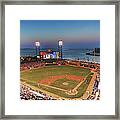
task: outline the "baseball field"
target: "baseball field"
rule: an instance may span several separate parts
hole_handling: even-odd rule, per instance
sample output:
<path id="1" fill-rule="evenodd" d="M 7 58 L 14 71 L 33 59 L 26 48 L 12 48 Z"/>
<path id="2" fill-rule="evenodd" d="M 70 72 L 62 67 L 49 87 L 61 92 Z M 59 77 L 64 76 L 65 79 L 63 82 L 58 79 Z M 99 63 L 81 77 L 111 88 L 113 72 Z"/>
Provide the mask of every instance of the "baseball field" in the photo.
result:
<path id="1" fill-rule="evenodd" d="M 93 73 L 87 68 L 83 68 L 75 66 L 65 66 L 50 65 L 52 66 L 47 66 L 39 68 L 33 69 L 26 71 L 21 71 L 20 76 L 21 81 L 23 81 L 30 86 L 35 88 L 38 90 L 42 91 L 46 93 L 50 96 L 55 96 L 62 98 L 72 99 L 79 98 L 86 92 L 87 88 L 88 87 L 92 77 L 94 73 Z"/>

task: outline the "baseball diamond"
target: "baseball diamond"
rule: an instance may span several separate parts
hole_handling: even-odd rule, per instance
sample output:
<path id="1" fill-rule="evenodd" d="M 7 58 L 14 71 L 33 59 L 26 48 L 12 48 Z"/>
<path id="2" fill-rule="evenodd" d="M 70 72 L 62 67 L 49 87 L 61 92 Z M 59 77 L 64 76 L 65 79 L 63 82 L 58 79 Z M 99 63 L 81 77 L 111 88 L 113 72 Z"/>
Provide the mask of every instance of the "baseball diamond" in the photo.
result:
<path id="1" fill-rule="evenodd" d="M 73 99 L 81 99 L 82 97 L 85 93 L 91 81 L 91 80 L 95 73 L 90 70 L 87 68 L 83 68 L 75 66 L 63 65 L 60 66 L 56 65 L 50 65 L 52 66 L 48 66 L 40 67 L 36 69 L 32 69 L 25 71 L 21 72 L 21 79 L 22 83 L 24 80 L 24 84 L 29 85 L 29 87 L 34 88 L 34 90 L 43 91 L 49 96 L 53 96 L 53 98 Z"/>

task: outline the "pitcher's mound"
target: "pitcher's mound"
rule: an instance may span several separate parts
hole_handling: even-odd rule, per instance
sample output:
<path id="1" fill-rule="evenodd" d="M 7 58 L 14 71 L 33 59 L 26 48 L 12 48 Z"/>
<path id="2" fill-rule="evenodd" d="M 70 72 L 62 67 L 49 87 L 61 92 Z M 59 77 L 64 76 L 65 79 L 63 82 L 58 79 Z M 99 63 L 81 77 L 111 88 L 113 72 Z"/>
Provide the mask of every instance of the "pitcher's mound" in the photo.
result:
<path id="1" fill-rule="evenodd" d="M 70 83 L 64 82 L 63 85 L 68 85 Z"/>

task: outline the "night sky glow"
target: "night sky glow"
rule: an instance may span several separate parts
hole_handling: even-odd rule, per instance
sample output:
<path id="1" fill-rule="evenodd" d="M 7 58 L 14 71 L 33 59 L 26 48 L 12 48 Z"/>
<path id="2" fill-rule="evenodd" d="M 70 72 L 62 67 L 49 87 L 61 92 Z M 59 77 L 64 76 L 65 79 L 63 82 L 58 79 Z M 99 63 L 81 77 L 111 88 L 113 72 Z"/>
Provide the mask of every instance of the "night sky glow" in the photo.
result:
<path id="1" fill-rule="evenodd" d="M 21 40 L 20 47 L 23 48 L 30 48 L 34 46 L 34 42 L 36 41 L 40 41 L 41 47 L 42 48 L 54 48 L 58 46 L 58 40 L 61 39 L 63 40 L 64 44 L 64 48 L 92 48 L 99 47 L 100 49 L 100 21 L 98 20 L 21 20 L 20 23 L 20 42 Z"/>

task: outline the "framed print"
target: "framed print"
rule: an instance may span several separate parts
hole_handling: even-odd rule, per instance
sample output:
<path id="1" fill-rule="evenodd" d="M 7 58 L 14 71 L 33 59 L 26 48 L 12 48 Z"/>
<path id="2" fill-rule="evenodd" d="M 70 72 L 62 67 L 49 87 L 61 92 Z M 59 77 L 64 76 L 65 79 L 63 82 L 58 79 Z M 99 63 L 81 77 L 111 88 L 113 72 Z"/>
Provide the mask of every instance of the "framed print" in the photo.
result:
<path id="1" fill-rule="evenodd" d="M 1 72 L 1 118 L 6 119 L 79 119 L 119 119 L 119 42 L 119 1 L 52 1 L 3 1 L 1 4 L 2 13 L 1 11 Z"/>

